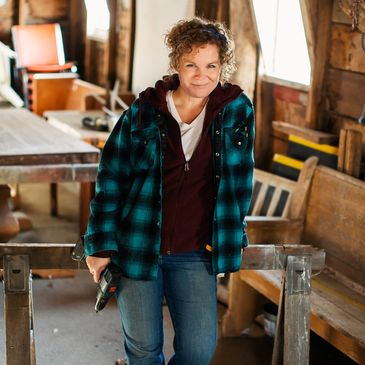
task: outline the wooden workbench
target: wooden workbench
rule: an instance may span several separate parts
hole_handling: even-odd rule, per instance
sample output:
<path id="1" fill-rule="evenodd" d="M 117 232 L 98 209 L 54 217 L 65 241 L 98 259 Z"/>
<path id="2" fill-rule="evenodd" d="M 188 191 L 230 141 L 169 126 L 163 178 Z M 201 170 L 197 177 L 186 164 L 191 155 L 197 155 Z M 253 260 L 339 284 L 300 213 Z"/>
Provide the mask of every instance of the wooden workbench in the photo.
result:
<path id="1" fill-rule="evenodd" d="M 75 137 L 95 146 L 95 147 L 102 148 L 104 147 L 105 142 L 109 136 L 110 132 L 99 131 L 93 130 L 82 125 L 82 119 L 85 117 L 101 117 L 105 114 L 100 110 L 80 111 L 76 110 L 62 110 L 58 111 L 47 111 L 43 114 L 49 124 L 65 133 Z"/>
<path id="2" fill-rule="evenodd" d="M 0 185 L 34 182 L 47 182 L 78 181 L 87 187 L 90 182 L 95 180 L 99 155 L 98 149 L 53 127 L 45 122 L 45 120 L 25 109 L 6 108 L 0 110 Z M 88 212 L 81 211 L 87 209 L 80 204 L 80 226 L 82 231 L 85 227 Z M 7 210 L 6 201 L 2 201 L 0 210 Z"/>

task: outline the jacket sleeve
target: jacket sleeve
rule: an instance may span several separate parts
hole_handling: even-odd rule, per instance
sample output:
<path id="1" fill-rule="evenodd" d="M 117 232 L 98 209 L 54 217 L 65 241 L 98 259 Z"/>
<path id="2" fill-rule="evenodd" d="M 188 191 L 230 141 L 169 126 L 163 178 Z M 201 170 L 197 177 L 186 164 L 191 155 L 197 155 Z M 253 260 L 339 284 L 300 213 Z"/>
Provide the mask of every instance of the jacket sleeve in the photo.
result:
<path id="1" fill-rule="evenodd" d="M 107 140 L 102 153 L 97 175 L 96 183 L 95 196 L 90 205 L 90 214 L 86 233 L 84 239 L 85 255 L 89 256 L 102 251 L 118 252 L 118 245 L 116 235 L 117 229 L 120 219 L 120 212 L 126 195 L 129 189 L 130 181 L 130 134 L 131 114 L 130 109 L 125 112 L 121 116 Z"/>
<path id="2" fill-rule="evenodd" d="M 247 145 L 245 151 L 244 167 L 244 172 L 246 181 L 245 186 L 245 193 L 244 206 L 242 214 L 243 216 L 243 231 L 242 246 L 244 247 L 248 246 L 249 242 L 248 237 L 246 231 L 246 222 L 245 218 L 248 212 L 249 207 L 251 202 L 253 186 L 254 160 L 254 150 L 255 128 L 255 123 L 254 110 L 250 101 L 246 107 L 246 116 L 245 114 L 247 125 Z"/>

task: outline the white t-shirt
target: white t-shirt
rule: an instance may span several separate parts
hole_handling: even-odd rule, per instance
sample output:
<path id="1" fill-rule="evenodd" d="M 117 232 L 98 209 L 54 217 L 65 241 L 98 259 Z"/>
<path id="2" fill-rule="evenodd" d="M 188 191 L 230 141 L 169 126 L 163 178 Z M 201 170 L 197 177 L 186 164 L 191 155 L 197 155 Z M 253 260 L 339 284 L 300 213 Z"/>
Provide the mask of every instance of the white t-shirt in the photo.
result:
<path id="1" fill-rule="evenodd" d="M 169 90 L 166 96 L 168 110 L 177 122 L 180 128 L 182 145 L 186 161 L 189 161 L 200 140 L 203 128 L 206 111 L 206 104 L 200 114 L 189 124 L 185 123 L 181 120 L 180 116 L 177 110 L 172 96 L 173 91 Z"/>

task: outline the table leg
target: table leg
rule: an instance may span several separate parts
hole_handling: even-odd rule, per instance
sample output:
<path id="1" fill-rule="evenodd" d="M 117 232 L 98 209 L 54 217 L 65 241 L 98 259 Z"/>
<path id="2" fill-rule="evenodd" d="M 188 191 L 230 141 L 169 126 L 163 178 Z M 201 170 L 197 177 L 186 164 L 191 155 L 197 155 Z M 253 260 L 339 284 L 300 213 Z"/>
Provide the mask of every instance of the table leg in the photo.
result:
<path id="1" fill-rule="evenodd" d="M 9 208 L 8 201 L 10 194 L 10 188 L 6 185 L 0 185 L 0 242 L 8 242 L 12 238 L 17 235 L 20 229 L 18 222 Z"/>
<path id="2" fill-rule="evenodd" d="M 91 199 L 94 197 L 95 191 L 95 183 L 93 182 L 83 182 L 81 183 L 80 184 L 80 201 L 79 220 L 79 224 L 80 234 L 82 235 L 86 232 L 87 224 L 90 212 L 90 208 L 89 207 Z"/>

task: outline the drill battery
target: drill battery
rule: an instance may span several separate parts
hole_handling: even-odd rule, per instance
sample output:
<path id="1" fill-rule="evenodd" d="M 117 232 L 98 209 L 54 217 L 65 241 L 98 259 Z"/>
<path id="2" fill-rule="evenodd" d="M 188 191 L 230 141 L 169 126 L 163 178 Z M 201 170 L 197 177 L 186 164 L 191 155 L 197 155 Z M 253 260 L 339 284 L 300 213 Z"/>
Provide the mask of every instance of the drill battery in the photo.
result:
<path id="1" fill-rule="evenodd" d="M 98 312 L 102 310 L 106 305 L 109 300 L 115 293 L 118 288 L 122 274 L 119 267 L 111 263 L 105 269 L 101 274 L 99 282 L 97 288 L 97 294 L 95 307 L 95 311 Z"/>

